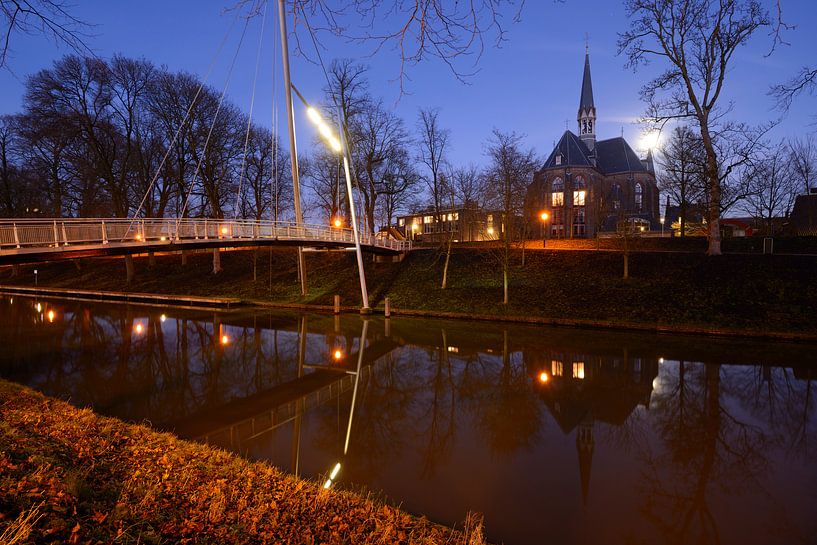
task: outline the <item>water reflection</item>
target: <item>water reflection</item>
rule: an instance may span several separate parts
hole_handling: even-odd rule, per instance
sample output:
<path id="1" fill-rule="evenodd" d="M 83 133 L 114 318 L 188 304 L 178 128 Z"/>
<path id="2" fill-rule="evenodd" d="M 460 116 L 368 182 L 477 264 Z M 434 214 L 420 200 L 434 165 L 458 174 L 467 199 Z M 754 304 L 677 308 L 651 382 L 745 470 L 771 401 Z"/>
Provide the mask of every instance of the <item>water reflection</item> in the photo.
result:
<path id="1" fill-rule="evenodd" d="M 1 375 L 83 406 L 235 450 L 248 457 L 268 459 L 287 470 L 315 478 L 326 486 L 368 486 L 412 511 L 449 524 L 462 520 L 469 509 L 484 513 L 489 539 L 506 543 L 579 542 L 646 543 L 808 543 L 817 540 L 813 511 L 817 501 L 817 470 L 813 461 L 816 434 L 813 346 L 526 327 L 498 327 L 493 324 L 401 319 L 389 320 L 273 312 L 221 312 L 14 298 L 0 299 Z"/>

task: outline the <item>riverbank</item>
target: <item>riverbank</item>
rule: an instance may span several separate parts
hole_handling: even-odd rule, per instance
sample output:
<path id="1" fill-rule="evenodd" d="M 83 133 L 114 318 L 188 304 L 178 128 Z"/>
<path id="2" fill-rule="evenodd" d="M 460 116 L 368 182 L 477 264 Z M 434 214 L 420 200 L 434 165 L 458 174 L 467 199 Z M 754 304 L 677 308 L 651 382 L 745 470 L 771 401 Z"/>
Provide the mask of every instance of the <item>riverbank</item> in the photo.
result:
<path id="1" fill-rule="evenodd" d="M 225 451 L 177 439 L 172 435 L 99 415 L 44 396 L 22 386 L 0 380 L 0 540 L 4 543 L 271 543 L 356 543 L 483 544 L 481 525 L 472 525 L 467 532 L 458 532 L 409 515 L 396 508 L 344 491 L 323 489 L 320 485 L 285 474 L 265 463 L 247 461 Z"/>
<path id="2" fill-rule="evenodd" d="M 452 253 L 447 290 L 440 289 L 444 256 L 433 250 L 413 252 L 401 263 L 375 263 L 367 258 L 366 269 L 371 305 L 381 309 L 387 296 L 397 313 L 596 327 L 629 328 L 643 330 L 767 337 L 791 340 L 817 340 L 817 328 L 811 310 L 817 306 L 817 257 L 788 255 L 727 255 L 713 258 L 693 253 L 643 252 L 630 255 L 630 279 L 622 280 L 622 254 L 610 252 L 574 251 L 527 251 L 523 267 L 520 251 L 515 253 L 510 278 L 510 303 L 503 306 L 501 272 L 494 254 L 490 250 L 468 249 Z M 183 266 L 178 255 L 157 256 L 151 268 L 146 258 L 137 258 L 137 279 L 127 286 L 122 259 L 84 260 L 78 267 L 73 263 L 57 263 L 38 267 L 39 286 L 81 289 L 234 298 L 260 304 L 296 305 L 308 308 L 330 308 L 337 293 L 347 308 L 361 305 L 354 256 L 347 252 L 307 253 L 309 295 L 300 296 L 294 251 L 262 249 L 253 260 L 253 251 L 222 252 L 223 273 L 212 275 L 210 253 L 191 255 L 188 264 Z M 8 272 L 0 281 L 8 285 L 33 285 L 33 266 L 11 279 Z"/>

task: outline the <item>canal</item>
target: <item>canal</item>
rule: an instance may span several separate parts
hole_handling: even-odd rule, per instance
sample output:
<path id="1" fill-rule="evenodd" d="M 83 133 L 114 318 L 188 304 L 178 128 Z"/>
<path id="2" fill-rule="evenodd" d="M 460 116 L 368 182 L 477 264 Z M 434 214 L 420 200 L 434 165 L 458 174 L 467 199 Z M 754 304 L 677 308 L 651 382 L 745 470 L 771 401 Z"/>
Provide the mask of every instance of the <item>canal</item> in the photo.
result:
<path id="1" fill-rule="evenodd" d="M 390 319 L 261 310 L 216 311 L 0 296 L 0 375 L 76 405 L 229 449 L 251 459 L 263 460 L 328 486 L 368 491 L 409 511 L 450 526 L 463 521 L 470 510 L 484 515 L 487 539 L 508 544 L 607 543 L 707 543 L 780 544 L 817 542 L 817 352 L 814 345 L 395 317 Z"/>

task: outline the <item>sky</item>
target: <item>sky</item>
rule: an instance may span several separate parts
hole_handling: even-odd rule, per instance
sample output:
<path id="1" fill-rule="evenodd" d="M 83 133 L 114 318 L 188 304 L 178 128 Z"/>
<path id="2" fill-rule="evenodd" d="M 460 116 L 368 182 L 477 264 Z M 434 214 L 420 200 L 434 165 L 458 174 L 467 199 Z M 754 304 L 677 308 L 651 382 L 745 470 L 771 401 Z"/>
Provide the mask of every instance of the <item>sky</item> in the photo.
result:
<path id="1" fill-rule="evenodd" d="M 373 44 L 349 43 L 343 39 L 324 36 L 322 55 L 327 64 L 332 58 L 351 58 L 368 66 L 369 92 L 402 117 L 410 129 L 414 130 L 419 108 L 439 108 L 441 124 L 451 132 L 450 163 L 485 165 L 485 146 L 494 128 L 524 134 L 524 142 L 544 160 L 566 127 L 575 132 L 587 34 L 597 115 L 597 139 L 625 136 L 639 153 L 646 153 L 646 141 L 637 120 L 644 110 L 638 89 L 660 70 L 660 63 L 631 71 L 616 50 L 617 33 L 626 30 L 629 21 L 619 0 L 527 0 L 519 22 L 512 22 L 514 11 L 509 9 L 503 23 L 507 35 L 499 48 L 489 36 L 481 58 L 470 57 L 459 65 L 463 72 L 477 71 L 462 84 L 445 64 L 431 57 L 409 67 L 403 94 L 397 81 L 400 65 L 396 50 L 387 47 L 373 54 Z M 205 77 L 210 64 L 214 66 L 207 82 L 219 90 L 225 87 L 230 59 L 235 55 L 243 23 L 234 24 L 219 57 L 215 55 L 236 14 L 224 10 L 235 3 L 231 0 L 141 0 L 137 2 L 84 0 L 72 8 L 77 17 L 93 25 L 88 43 L 98 56 L 109 57 L 116 53 L 149 60 L 174 71 L 183 70 Z M 763 30 L 738 51 L 729 73 L 723 100 L 735 102 L 730 118 L 756 125 L 781 117 L 768 93 L 769 86 L 787 80 L 803 66 L 817 63 L 817 0 L 784 0 L 784 19 L 798 26 L 784 36 L 788 43 L 767 57 L 772 40 Z M 274 110 L 284 112 L 276 9 L 269 9 L 262 37 L 260 17 L 250 22 L 227 89 L 228 98 L 245 111 L 249 111 L 259 42 L 261 59 L 253 110 L 254 121 L 271 127 Z M 25 77 L 47 67 L 69 51 L 40 36 L 14 35 L 9 70 L 0 70 L 0 115 L 21 111 Z M 799 136 L 816 130 L 817 96 L 800 96 L 770 136 L 776 139 Z M 292 50 L 292 80 L 309 101 L 321 102 L 325 81 L 320 65 Z M 299 152 L 308 154 L 318 142 L 301 106 L 296 104 L 296 128 Z M 302 34 L 303 49 L 314 59 L 314 49 Z M 283 114 L 278 125 L 279 134 L 286 135 Z"/>

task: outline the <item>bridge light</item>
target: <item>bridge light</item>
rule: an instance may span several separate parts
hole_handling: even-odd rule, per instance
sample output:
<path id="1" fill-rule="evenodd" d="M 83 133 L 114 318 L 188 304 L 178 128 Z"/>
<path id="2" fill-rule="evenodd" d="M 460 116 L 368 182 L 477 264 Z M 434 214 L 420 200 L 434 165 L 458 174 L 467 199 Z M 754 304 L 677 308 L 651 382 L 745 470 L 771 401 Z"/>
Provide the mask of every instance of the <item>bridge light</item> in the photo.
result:
<path id="1" fill-rule="evenodd" d="M 336 228 L 341 228 L 343 223 L 341 219 L 339 218 L 335 218 L 333 221 L 333 226 Z"/>
<path id="2" fill-rule="evenodd" d="M 229 336 L 225 334 L 223 335 L 222 335 L 220 339 L 221 345 L 225 346 L 229 344 L 230 340 Z"/>
<path id="3" fill-rule="evenodd" d="M 225 226 L 224 225 L 221 229 L 221 234 L 223 235 L 227 235 L 228 233 L 228 228 Z"/>
<path id="4" fill-rule="evenodd" d="M 333 353 L 333 358 L 337 361 L 341 360 L 343 357 L 343 353 L 340 349 L 336 349 Z"/>
<path id="5" fill-rule="evenodd" d="M 37 303 L 36 306 L 37 313 L 42 312 L 42 307 L 41 303 Z"/>
<path id="6" fill-rule="evenodd" d="M 137 335 L 141 335 L 143 333 L 144 327 L 141 322 L 137 322 L 134 326 L 134 331 Z"/>
<path id="7" fill-rule="evenodd" d="M 544 383 L 543 384 L 548 382 L 549 378 L 548 374 L 545 372 L 541 372 L 538 378 L 540 383 Z"/>
<path id="8" fill-rule="evenodd" d="M 494 229 L 491 227 L 490 226 L 487 230 L 487 234 L 489 235 L 493 235 L 494 233 Z"/>
<path id="9" fill-rule="evenodd" d="M 166 237 L 165 236 L 161 236 L 160 239 L 162 241 L 166 241 Z"/>
<path id="10" fill-rule="evenodd" d="M 51 323 L 53 323 L 55 319 L 55 314 L 53 310 L 49 310 L 47 314 L 48 321 Z"/>
<path id="11" fill-rule="evenodd" d="M 135 236 L 135 238 L 137 241 L 141 241 L 142 240 L 142 236 L 141 233 L 137 233 Z"/>
<path id="12" fill-rule="evenodd" d="M 160 317 L 160 322 L 163 323 L 165 322 L 167 318 L 165 314 L 161 314 Z"/>

